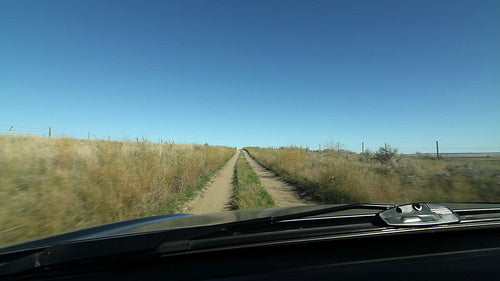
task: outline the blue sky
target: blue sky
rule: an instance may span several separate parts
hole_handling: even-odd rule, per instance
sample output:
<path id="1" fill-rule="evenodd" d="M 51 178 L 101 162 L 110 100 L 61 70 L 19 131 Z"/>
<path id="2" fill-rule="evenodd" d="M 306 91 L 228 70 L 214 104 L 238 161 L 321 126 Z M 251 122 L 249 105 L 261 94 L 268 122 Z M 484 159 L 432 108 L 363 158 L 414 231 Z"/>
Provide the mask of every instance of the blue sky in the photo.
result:
<path id="1" fill-rule="evenodd" d="M 10 126 L 43 130 L 51 126 L 57 132 L 85 138 L 90 130 L 92 137 L 117 139 L 143 137 L 155 141 L 162 140 L 238 146 L 279 146 L 296 145 L 314 148 L 340 142 L 347 150 L 360 151 L 362 141 L 369 148 L 375 149 L 387 142 L 403 152 L 432 152 L 436 139 L 444 152 L 483 151 L 500 151 L 500 1 L 214 1 L 49 1 L 0 1 L 0 95 L 2 103 L 0 113 L 0 133 L 5 133 Z"/>

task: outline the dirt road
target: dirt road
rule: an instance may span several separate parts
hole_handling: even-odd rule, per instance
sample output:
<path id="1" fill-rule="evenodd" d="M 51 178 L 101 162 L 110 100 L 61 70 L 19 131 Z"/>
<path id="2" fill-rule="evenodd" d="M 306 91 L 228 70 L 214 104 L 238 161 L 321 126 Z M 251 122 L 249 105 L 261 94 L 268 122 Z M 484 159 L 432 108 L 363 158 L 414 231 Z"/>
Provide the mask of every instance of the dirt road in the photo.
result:
<path id="1" fill-rule="evenodd" d="M 235 164 L 240 152 L 239 150 L 226 164 L 207 186 L 204 190 L 202 190 L 195 199 L 187 203 L 184 212 L 194 214 L 200 214 L 209 213 L 227 210 L 230 210 L 231 197 L 233 194 L 233 187 L 232 182 Z"/>
<path id="2" fill-rule="evenodd" d="M 239 150 L 226 164 L 206 187 L 198 195 L 195 199 L 187 203 L 183 212 L 194 214 L 200 214 L 209 213 L 227 210 L 231 210 L 231 198 L 233 194 L 233 188 L 232 181 L 234 173 L 234 169 L 239 153 L 243 153 L 255 172 L 259 177 L 261 183 L 274 200 L 276 207 L 281 207 L 312 204 L 316 204 L 315 202 L 301 198 L 296 191 L 295 187 L 288 184 L 280 178 L 259 164 L 248 155 L 246 151 L 241 152 Z"/>
<path id="3" fill-rule="evenodd" d="M 298 194 L 295 187 L 292 186 L 285 182 L 279 177 L 259 164 L 254 159 L 250 157 L 246 151 L 243 152 L 246 158 L 255 172 L 259 177 L 261 183 L 274 200 L 276 207 L 281 207 L 301 205 L 316 204 L 316 202 L 302 198 Z"/>

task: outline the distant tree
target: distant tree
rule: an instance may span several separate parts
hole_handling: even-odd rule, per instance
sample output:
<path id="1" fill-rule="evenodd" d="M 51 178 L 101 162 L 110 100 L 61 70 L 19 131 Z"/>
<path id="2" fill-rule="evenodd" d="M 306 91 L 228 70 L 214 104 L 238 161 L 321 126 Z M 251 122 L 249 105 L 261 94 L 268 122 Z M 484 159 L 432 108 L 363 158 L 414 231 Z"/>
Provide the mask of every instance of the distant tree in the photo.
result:
<path id="1" fill-rule="evenodd" d="M 374 159 L 382 163 L 388 163 L 392 158 L 398 154 L 398 151 L 399 150 L 391 148 L 389 145 L 385 147 L 380 147 L 376 153 L 375 151 L 374 158 Z"/>

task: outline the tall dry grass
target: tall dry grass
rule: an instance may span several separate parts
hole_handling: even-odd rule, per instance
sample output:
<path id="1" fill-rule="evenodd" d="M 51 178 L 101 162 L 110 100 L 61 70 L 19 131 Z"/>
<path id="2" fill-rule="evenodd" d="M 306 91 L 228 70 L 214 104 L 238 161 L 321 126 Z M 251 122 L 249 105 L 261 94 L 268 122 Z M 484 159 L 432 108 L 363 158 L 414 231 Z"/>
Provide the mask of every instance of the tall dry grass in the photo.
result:
<path id="1" fill-rule="evenodd" d="M 397 155 L 387 162 L 377 161 L 373 153 L 360 154 L 330 150 L 322 151 L 314 151 L 293 147 L 285 147 L 280 149 L 264 148 L 246 148 L 256 160 L 299 188 L 325 203 L 372 202 L 405 202 L 424 201 L 447 202 L 480 201 L 500 201 L 500 159 L 455 159 L 437 160 Z"/>
<path id="2" fill-rule="evenodd" d="M 208 181 L 209 177 L 227 161 L 235 152 L 234 148 L 215 146 L 183 144 L 167 144 L 99 141 L 101 140 L 85 141 L 67 138 L 46 138 L 30 136 L 16 136 L 0 135 L 0 245 L 27 239 L 116 221 L 180 211 L 184 202 Z"/>

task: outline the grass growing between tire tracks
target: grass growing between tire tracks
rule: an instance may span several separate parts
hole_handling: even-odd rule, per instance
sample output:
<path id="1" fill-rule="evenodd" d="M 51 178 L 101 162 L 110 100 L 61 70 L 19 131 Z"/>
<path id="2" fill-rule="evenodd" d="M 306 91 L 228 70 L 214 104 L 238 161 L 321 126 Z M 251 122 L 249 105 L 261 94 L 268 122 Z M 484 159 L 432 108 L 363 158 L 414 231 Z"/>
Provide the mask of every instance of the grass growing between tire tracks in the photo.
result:
<path id="1" fill-rule="evenodd" d="M 275 206 L 272 198 L 260 183 L 259 179 L 246 159 L 243 153 L 240 153 L 235 168 L 235 172 L 233 182 L 235 186 L 235 192 L 232 204 L 234 209 L 241 209 L 264 208 Z"/>

